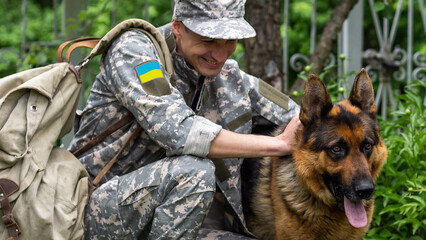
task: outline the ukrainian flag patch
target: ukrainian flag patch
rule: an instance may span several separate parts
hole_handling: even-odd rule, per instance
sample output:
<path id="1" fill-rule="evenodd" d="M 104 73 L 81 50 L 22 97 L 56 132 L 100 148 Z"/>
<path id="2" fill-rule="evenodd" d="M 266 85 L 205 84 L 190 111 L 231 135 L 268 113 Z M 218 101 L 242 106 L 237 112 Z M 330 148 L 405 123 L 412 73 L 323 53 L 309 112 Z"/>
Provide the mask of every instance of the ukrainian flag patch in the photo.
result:
<path id="1" fill-rule="evenodd" d="M 157 61 L 150 61 L 152 62 L 147 62 L 143 64 L 136 67 L 136 70 L 138 74 L 139 78 L 142 83 L 142 84 L 158 78 L 164 78 L 160 65 Z"/>
<path id="2" fill-rule="evenodd" d="M 156 61 L 149 61 L 144 63 L 143 63 L 135 68 L 143 89 L 147 94 L 157 96 L 167 95 L 171 93 L 171 91 L 169 83 L 164 76 L 160 64 Z"/>

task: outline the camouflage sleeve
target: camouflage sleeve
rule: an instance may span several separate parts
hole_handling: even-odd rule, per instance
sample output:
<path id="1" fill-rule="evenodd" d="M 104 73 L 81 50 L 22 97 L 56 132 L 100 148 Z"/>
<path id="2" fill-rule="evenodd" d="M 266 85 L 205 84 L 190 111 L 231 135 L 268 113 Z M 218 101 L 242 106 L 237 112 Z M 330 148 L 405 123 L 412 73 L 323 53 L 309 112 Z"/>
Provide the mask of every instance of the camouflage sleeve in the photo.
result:
<path id="1" fill-rule="evenodd" d="M 277 125 L 281 125 L 290 121 L 294 114 L 298 113 L 300 108 L 293 100 L 283 93 L 276 89 L 271 86 L 261 79 L 250 75 L 242 71 L 241 73 L 245 83 L 249 84 L 249 94 L 252 104 L 252 108 L 254 112 Z"/>
<path id="2" fill-rule="evenodd" d="M 123 34 L 114 43 L 104 57 L 101 69 L 105 84 L 120 103 L 132 113 L 151 139 L 165 149 L 168 156 L 186 154 L 190 154 L 202 157 L 206 156 L 212 140 L 221 131 L 221 126 L 215 124 L 202 117 L 196 116 L 192 110 L 187 106 L 181 93 L 171 85 L 169 77 L 159 60 L 159 55 L 147 36 L 137 31 L 130 31 Z M 158 69 L 147 79 L 142 77 L 146 69 L 151 70 L 152 67 Z"/>

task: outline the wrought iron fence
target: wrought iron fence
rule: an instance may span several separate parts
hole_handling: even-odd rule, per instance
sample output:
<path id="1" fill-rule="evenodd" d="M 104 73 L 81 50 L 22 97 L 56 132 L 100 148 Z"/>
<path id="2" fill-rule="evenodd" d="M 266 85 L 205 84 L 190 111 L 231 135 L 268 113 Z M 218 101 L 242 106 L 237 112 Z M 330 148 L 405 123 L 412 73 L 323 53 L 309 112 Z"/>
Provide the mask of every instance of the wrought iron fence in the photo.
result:
<path id="1" fill-rule="evenodd" d="M 403 0 L 398 0 L 398 4 L 393 18 L 380 17 L 374 9 L 375 2 L 372 0 L 361 1 L 353 11 L 357 11 L 358 18 L 363 16 L 363 6 L 364 2 L 368 3 L 380 49 L 363 49 L 360 47 L 356 51 L 363 54 L 355 55 L 351 55 L 352 60 L 359 60 L 359 65 L 354 70 L 365 67 L 373 81 L 379 81 L 376 97 L 376 103 L 381 109 L 381 116 L 387 118 L 387 108 L 395 109 L 395 94 L 399 93 L 392 88 L 392 82 L 396 81 L 401 82 L 406 80 L 406 84 L 410 84 L 414 78 L 422 81 L 426 81 L 426 53 L 422 52 L 418 49 L 413 49 L 413 38 L 423 39 L 426 44 L 426 19 L 423 0 L 409 0 L 406 8 L 403 7 Z M 287 30 L 291 24 L 289 20 L 290 11 L 289 10 L 290 0 L 284 0 L 284 18 L 285 32 L 283 42 L 284 49 L 283 53 L 284 89 L 288 90 L 288 82 L 287 77 L 290 71 L 301 72 L 308 61 L 308 56 L 300 53 L 296 53 L 288 57 L 288 34 Z M 406 11 L 407 20 L 406 33 L 398 33 L 407 35 L 407 46 L 402 46 L 395 42 L 395 36 L 397 35 L 397 25 L 401 19 L 401 12 Z M 361 34 L 361 32 L 347 31 L 344 28 L 338 42 L 338 52 L 330 55 L 328 64 L 335 65 L 337 56 L 343 53 L 346 49 L 354 47 L 343 44 L 342 37 L 351 38 L 350 34 Z M 310 47 L 312 53 L 315 46 L 315 39 L 317 28 L 315 19 L 317 0 L 312 0 L 311 29 Z M 421 22 L 413 23 L 413 17 L 414 11 L 418 11 L 421 16 Z M 413 32 L 413 24 L 422 24 L 423 28 L 423 32 Z M 343 63 L 337 62 L 338 65 Z M 384 4 L 388 4 L 386 0 Z"/>

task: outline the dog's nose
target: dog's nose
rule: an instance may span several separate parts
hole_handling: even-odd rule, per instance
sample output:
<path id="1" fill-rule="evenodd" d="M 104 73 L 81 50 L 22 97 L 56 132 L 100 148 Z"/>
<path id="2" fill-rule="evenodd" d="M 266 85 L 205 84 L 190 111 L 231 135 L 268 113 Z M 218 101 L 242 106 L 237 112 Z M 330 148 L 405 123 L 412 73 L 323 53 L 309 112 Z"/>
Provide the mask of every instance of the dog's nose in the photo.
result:
<path id="1" fill-rule="evenodd" d="M 371 181 L 366 180 L 358 182 L 359 183 L 355 185 L 355 190 L 357 197 L 368 200 L 369 199 L 372 197 L 375 189 L 374 185 L 372 181 Z"/>

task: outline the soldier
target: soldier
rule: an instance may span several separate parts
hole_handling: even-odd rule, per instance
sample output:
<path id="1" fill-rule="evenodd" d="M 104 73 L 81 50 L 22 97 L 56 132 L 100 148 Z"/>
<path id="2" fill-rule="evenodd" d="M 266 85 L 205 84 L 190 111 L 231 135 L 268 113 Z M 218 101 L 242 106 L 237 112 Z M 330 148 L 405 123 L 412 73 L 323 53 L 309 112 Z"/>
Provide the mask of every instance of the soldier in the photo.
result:
<path id="1" fill-rule="evenodd" d="M 102 58 L 100 67 L 101 71 L 93 85 L 77 131 L 70 147 L 71 152 L 76 150 L 113 123 L 130 112 L 136 120 L 114 133 L 79 157 L 93 179 L 114 156 L 140 124 L 142 130 L 121 153 L 119 159 L 90 197 L 85 214 L 85 239 L 177 239 L 214 238 L 241 239 L 253 237 L 246 227 L 242 208 L 240 168 L 244 158 L 291 154 L 294 134 L 300 123 L 297 116 L 298 106 L 290 99 L 259 79 L 240 70 L 236 61 L 228 59 L 235 50 L 238 39 L 254 37 L 256 32 L 243 18 L 245 1 L 215 0 L 176 0 L 172 22 L 159 28 L 160 32 L 176 46 L 171 51 L 174 70 L 174 82 L 166 72 L 159 59 L 159 55 L 150 39 L 139 31 L 128 31 L 121 35 Z M 262 117 L 277 125 L 290 122 L 283 134 L 273 137 L 251 134 L 253 117 Z M 219 225 L 212 226 L 213 220 L 218 220 Z M 215 207 L 206 218 L 213 203 Z"/>

